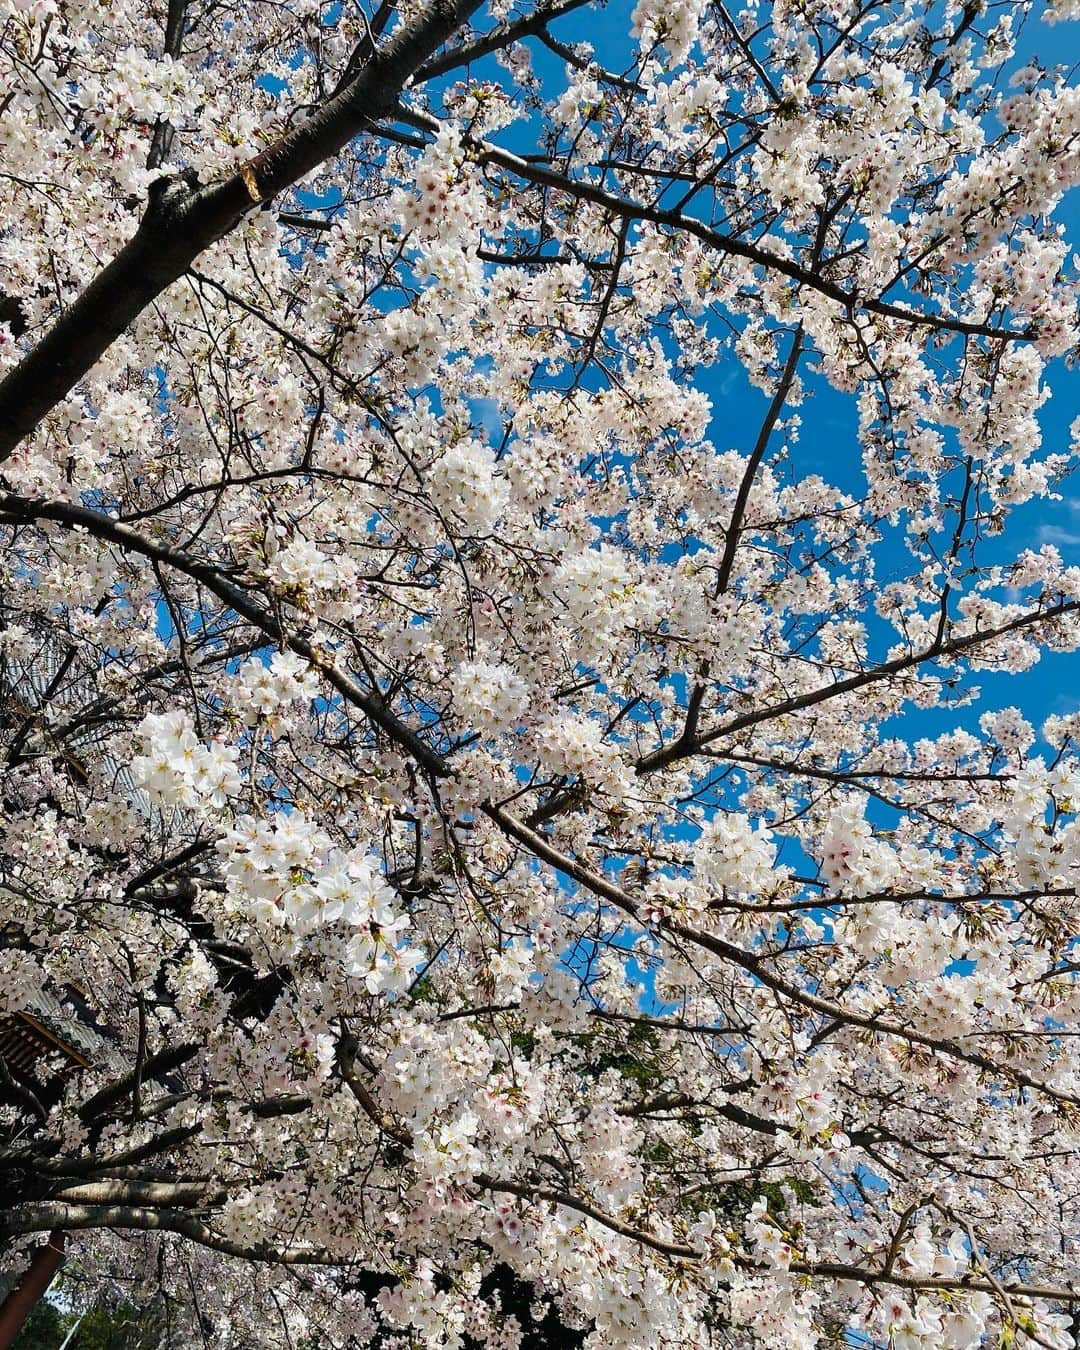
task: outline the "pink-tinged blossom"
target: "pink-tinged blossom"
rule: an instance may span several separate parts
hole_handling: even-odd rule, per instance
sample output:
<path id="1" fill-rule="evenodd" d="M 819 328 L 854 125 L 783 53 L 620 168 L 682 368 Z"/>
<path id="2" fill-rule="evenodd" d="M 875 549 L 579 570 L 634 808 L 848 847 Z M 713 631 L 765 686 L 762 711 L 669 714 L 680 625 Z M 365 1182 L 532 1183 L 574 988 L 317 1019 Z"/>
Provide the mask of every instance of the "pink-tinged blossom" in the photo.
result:
<path id="1" fill-rule="evenodd" d="M 520 721 L 529 703 L 530 692 L 527 684 L 514 669 L 503 664 L 484 661 L 466 661 L 459 665 L 453 676 L 456 703 L 461 712 L 468 720 L 490 734 L 513 730 Z"/>

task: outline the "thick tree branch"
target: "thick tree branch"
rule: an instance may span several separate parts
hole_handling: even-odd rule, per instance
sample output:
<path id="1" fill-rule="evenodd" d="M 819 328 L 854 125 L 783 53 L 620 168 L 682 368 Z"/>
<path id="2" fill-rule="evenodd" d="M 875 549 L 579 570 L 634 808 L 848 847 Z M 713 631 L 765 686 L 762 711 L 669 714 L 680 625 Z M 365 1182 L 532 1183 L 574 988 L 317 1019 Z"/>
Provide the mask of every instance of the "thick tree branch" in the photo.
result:
<path id="1" fill-rule="evenodd" d="M 967 1063 L 989 1074 L 1009 1078 L 1022 1088 L 1036 1091 L 1071 1107 L 1080 1106 L 1080 1096 L 1062 1091 L 1036 1079 L 1018 1067 L 1002 1063 L 952 1041 L 920 1032 L 917 1028 L 905 1026 L 822 999 L 780 977 L 767 965 L 767 953 L 751 953 L 714 935 L 665 918 L 658 925 L 660 930 L 684 943 L 701 948 L 740 969 L 783 998 L 810 1011 L 881 1036 L 893 1037 Z M 501 829 L 538 858 L 574 880 L 639 923 L 641 906 L 632 895 L 614 882 L 552 845 L 544 836 L 532 830 L 498 804 L 486 802 L 482 810 Z"/>
<path id="2" fill-rule="evenodd" d="M 948 1277 L 928 1277 L 899 1274 L 890 1269 L 876 1270 L 849 1264 L 794 1260 L 788 1268 L 794 1273 L 814 1277 L 853 1281 L 871 1287 L 882 1285 L 922 1291 L 972 1291 L 1026 1298 L 1046 1299 L 1069 1304 L 1080 1304 L 1080 1291 L 1061 1286 L 1006 1284 L 995 1279 L 980 1279 L 967 1276 Z M 528 1201 L 554 1204 L 584 1215 L 607 1229 L 675 1260 L 697 1262 L 703 1259 L 699 1250 L 682 1243 L 668 1241 L 608 1214 L 595 1205 L 564 1192 L 484 1175 L 477 1178 L 477 1184 L 494 1193 L 511 1194 Z M 750 1273 L 766 1273 L 769 1268 L 737 1256 L 732 1264 Z"/>
<path id="3" fill-rule="evenodd" d="M 618 217 L 652 223 L 694 236 L 719 252 L 744 259 L 773 272 L 779 273 L 839 304 L 849 316 L 861 310 L 885 318 L 936 331 L 1014 341 L 1031 340 L 1035 335 L 1033 331 L 1001 328 L 985 323 L 951 318 L 857 294 L 820 273 L 751 242 L 720 231 L 680 211 L 666 209 L 614 194 L 600 187 L 516 155 L 485 140 L 472 141 L 478 162 L 494 164 L 522 179 L 601 206 Z M 435 118 L 397 106 L 396 117 L 429 132 L 437 130 L 440 124 Z"/>
<path id="4" fill-rule="evenodd" d="M 681 736 L 667 745 L 640 758 L 635 767 L 640 776 L 666 767 L 681 758 L 693 754 L 713 742 L 753 726 L 798 712 L 843 695 L 857 691 L 928 663 L 972 651 L 984 643 L 1080 612 L 1080 601 L 1062 601 L 1043 610 L 1032 611 L 990 629 L 982 629 L 947 640 L 937 640 L 927 647 L 889 660 L 829 685 L 735 717 L 719 726 L 689 739 Z"/>
<path id="5" fill-rule="evenodd" d="M 167 544 L 155 542 L 101 512 L 61 502 L 38 501 L 0 493 L 0 513 L 25 521 L 51 520 L 67 528 L 87 530 L 94 537 L 178 570 L 198 582 L 273 641 L 281 643 L 313 664 L 346 700 L 363 711 L 367 717 L 432 775 L 445 777 L 450 771 L 446 759 L 431 748 L 375 695 L 367 693 L 325 653 L 300 635 L 287 631 L 276 617 L 212 565 Z"/>
<path id="6" fill-rule="evenodd" d="M 420 15 L 374 52 L 348 85 L 265 150 L 216 182 L 201 186 L 191 175 L 158 181 L 135 235 L 60 317 L 39 344 L 0 382 L 0 462 L 9 457 L 15 448 L 91 369 L 112 343 L 153 300 L 185 273 L 197 256 L 236 227 L 249 211 L 274 197 L 348 144 L 369 122 L 390 113 L 406 81 L 469 17 L 481 0 L 431 0 Z"/>

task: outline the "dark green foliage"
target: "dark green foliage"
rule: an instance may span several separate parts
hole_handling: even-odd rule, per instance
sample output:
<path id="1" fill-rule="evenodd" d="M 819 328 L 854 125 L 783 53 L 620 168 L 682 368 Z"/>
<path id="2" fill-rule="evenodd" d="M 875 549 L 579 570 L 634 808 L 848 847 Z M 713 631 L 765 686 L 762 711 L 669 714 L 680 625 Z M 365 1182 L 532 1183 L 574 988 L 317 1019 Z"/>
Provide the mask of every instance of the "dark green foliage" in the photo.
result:
<path id="1" fill-rule="evenodd" d="M 77 1321 L 78 1326 L 66 1350 L 158 1350 L 162 1336 L 161 1320 L 153 1309 L 142 1309 L 123 1303 L 95 1305 L 81 1317 L 77 1311 L 65 1311 L 48 1299 L 40 1299 L 13 1344 L 12 1350 L 57 1350 Z"/>
<path id="2" fill-rule="evenodd" d="M 22 1329 L 13 1342 L 12 1350 L 58 1350 L 73 1319 L 44 1298 L 37 1302 Z"/>

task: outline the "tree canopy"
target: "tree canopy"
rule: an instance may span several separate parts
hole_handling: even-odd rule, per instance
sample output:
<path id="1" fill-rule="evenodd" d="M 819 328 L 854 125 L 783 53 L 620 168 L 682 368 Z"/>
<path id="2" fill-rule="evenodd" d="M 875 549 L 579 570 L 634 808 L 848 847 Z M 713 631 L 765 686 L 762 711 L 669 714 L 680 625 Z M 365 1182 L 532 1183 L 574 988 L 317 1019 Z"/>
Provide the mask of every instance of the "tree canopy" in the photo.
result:
<path id="1" fill-rule="evenodd" d="M 162 1345 L 220 1347 L 865 1347 L 1074 1346 L 1080 1331 L 1080 954 L 1080 715 L 1070 700 L 1034 718 L 1024 671 L 1080 644 L 1080 566 L 1030 532 L 1031 506 L 1065 491 L 1080 443 L 1041 411 L 1079 349 L 1076 265 L 1059 208 L 1080 175 L 1080 93 L 1059 61 L 1078 1 L 936 0 L 610 0 L 280 0 L 0 0 L 0 1018 L 32 1028 L 49 1053 L 0 1063 L 0 1264 L 15 1277 L 45 1233 L 65 1232 L 70 1261 L 115 1307 L 152 1307 Z"/>

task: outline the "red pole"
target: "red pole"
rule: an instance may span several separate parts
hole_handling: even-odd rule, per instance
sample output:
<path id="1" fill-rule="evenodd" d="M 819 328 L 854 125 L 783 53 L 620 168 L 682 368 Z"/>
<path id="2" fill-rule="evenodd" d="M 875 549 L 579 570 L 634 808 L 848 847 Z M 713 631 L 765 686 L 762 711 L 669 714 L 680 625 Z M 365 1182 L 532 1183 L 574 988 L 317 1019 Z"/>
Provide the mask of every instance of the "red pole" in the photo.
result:
<path id="1" fill-rule="evenodd" d="M 8 1350 L 36 1303 L 48 1288 L 64 1258 L 65 1232 L 53 1231 L 47 1243 L 36 1248 L 29 1265 L 17 1285 L 0 1304 L 0 1350 Z"/>

